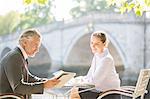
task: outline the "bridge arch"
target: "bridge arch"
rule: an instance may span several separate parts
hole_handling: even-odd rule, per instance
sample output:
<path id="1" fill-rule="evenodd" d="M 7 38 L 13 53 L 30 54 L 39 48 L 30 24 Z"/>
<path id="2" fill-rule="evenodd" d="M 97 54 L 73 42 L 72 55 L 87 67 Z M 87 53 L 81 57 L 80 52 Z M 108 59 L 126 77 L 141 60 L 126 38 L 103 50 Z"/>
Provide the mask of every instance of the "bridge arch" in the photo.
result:
<path id="1" fill-rule="evenodd" d="M 29 58 L 29 63 L 30 67 L 29 67 L 31 72 L 35 75 L 39 76 L 40 77 L 48 77 L 48 74 L 51 68 L 52 61 L 50 60 L 52 60 L 47 50 L 43 44 L 41 44 L 39 51 L 35 56 L 34 58 Z"/>
<path id="2" fill-rule="evenodd" d="M 89 33 L 85 33 L 85 29 L 83 28 L 79 30 L 78 31 L 72 38 L 72 39 L 68 45 L 68 47 L 66 47 L 65 51 L 63 57 L 64 55 L 63 61 L 64 65 L 72 65 L 75 63 L 71 63 L 69 59 L 70 53 L 72 53 L 73 47 L 74 49 L 76 45 L 80 45 L 76 43 L 78 43 L 78 41 L 81 41 L 80 44 L 82 41 L 81 40 L 82 36 L 83 38 L 88 37 L 84 35 Z M 80 66 L 82 64 L 81 62 Z M 83 44 L 86 45 L 88 44 Z M 83 43 L 84 43 L 85 42 L 83 42 Z M 81 45 L 82 45 L 82 44 L 81 43 Z M 75 50 L 76 50 L 76 49 L 75 48 Z M 73 50 L 73 52 L 74 52 L 74 51 Z M 88 63 L 89 63 L 89 62 L 88 61 Z"/>
<path id="3" fill-rule="evenodd" d="M 89 66 L 91 62 L 90 60 L 91 60 L 93 55 L 92 55 L 89 44 L 90 37 L 91 33 L 88 33 L 84 31 L 84 28 L 83 30 L 77 33 L 74 37 L 70 43 L 70 45 L 68 45 L 68 50 L 66 51 L 67 53 L 65 54 L 64 61 L 63 60 L 64 64 L 64 65 L 69 66 L 73 66 L 71 65 L 75 64 L 79 66 L 87 65 Z M 119 41 L 118 43 L 114 36 L 110 34 L 112 33 L 111 32 L 106 30 L 108 37 L 110 41 L 109 46 L 108 46 L 110 50 L 110 52 L 114 58 L 115 62 L 115 65 L 120 69 L 121 67 L 121 69 L 125 68 L 126 65 L 125 60 L 125 56 L 123 51 L 119 45 Z M 71 59 L 76 59 L 74 60 Z M 101 30 L 100 28 L 99 30 Z M 87 51 L 84 51 L 85 50 Z"/>

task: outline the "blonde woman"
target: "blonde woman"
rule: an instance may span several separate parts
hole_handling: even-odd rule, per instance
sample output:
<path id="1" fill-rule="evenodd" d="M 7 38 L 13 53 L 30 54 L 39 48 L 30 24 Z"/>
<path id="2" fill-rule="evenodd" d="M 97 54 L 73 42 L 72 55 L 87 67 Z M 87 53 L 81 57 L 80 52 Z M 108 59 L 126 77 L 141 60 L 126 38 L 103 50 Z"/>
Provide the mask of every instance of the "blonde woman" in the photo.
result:
<path id="1" fill-rule="evenodd" d="M 94 55 L 91 65 L 91 66 L 86 76 L 78 77 L 82 83 L 87 82 L 85 83 L 90 83 L 94 85 L 95 85 L 96 89 L 94 90 L 88 91 L 81 93 L 78 94 L 80 95 L 75 95 L 73 92 L 73 91 L 78 90 L 77 88 L 74 88 L 71 93 L 71 97 L 74 98 L 72 97 L 80 96 L 81 99 L 96 99 L 98 96 L 100 92 L 111 89 L 118 88 L 120 87 L 120 80 L 115 68 L 114 63 L 113 57 L 111 55 L 107 47 L 108 43 L 108 40 L 106 36 L 106 33 L 98 31 L 93 33 L 92 33 L 90 41 L 90 45 L 92 52 Z M 112 97 L 106 97 L 103 99 L 107 98 L 112 99 L 119 99 L 120 97 L 113 95 L 110 96 Z M 79 91 L 83 90 L 83 88 L 79 88 L 79 90 Z"/>

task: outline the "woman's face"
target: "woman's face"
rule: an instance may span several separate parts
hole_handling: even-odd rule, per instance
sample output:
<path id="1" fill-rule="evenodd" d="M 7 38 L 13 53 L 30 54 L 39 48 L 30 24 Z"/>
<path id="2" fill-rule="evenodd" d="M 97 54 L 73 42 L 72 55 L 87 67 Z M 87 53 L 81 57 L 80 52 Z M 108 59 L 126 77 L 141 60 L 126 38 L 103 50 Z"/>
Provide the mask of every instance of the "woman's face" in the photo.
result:
<path id="1" fill-rule="evenodd" d="M 90 48 L 91 46 L 92 53 L 97 53 L 101 54 L 103 52 L 105 45 L 106 44 L 102 43 L 101 39 L 95 36 L 92 36 L 90 40 Z"/>

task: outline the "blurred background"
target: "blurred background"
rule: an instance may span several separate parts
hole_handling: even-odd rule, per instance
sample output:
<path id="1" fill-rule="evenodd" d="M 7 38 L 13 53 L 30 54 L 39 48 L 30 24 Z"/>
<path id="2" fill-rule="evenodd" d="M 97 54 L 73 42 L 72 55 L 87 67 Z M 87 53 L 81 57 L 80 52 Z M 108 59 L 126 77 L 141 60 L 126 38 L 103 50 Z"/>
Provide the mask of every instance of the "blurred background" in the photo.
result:
<path id="1" fill-rule="evenodd" d="M 107 1 L 111 0 L 37 0 L 43 2 L 38 4 L 31 1 L 35 0 L 6 0 L 4 1 L 0 1 L 0 59 L 8 52 L 14 48 L 15 48 L 18 43 L 17 41 L 20 34 L 23 30 L 30 28 L 34 28 L 38 29 L 41 33 L 43 37 L 42 41 L 42 45 L 40 48 L 40 52 L 33 58 L 29 58 L 30 67 L 30 71 L 34 74 L 40 77 L 52 77 L 52 73 L 57 71 L 61 69 L 67 71 L 76 72 L 77 76 L 86 74 L 90 66 L 91 61 L 93 56 L 90 49 L 89 42 L 90 36 L 93 31 L 97 31 L 99 30 L 106 31 L 110 42 L 108 47 L 114 59 L 117 72 L 118 72 L 123 85 L 135 85 L 140 69 L 145 68 L 150 68 L 150 15 L 149 11 L 144 12 L 141 8 L 132 10 L 132 5 L 130 5 L 130 11 L 128 12 L 126 7 L 128 2 L 125 2 L 124 8 L 119 6 L 109 6 L 114 4 Z M 150 94 L 146 95 L 146 99 L 150 99 Z M 150 5 L 150 0 L 145 0 Z M 150 84 L 148 88 L 150 90 Z"/>

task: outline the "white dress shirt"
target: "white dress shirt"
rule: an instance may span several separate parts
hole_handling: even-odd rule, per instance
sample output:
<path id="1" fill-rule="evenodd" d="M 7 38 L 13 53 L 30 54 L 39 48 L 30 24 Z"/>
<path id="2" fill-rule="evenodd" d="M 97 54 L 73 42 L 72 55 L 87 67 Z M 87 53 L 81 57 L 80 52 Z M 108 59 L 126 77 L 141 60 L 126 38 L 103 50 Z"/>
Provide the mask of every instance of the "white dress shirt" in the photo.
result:
<path id="1" fill-rule="evenodd" d="M 29 57 L 28 56 L 23 48 L 19 45 L 18 46 L 18 47 L 21 51 L 25 60 Z"/>
<path id="2" fill-rule="evenodd" d="M 83 81 L 86 82 L 90 83 L 95 85 L 96 89 L 100 91 L 104 91 L 110 89 L 119 88 L 120 86 L 120 80 L 118 74 L 116 72 L 113 59 L 109 52 L 110 51 L 106 48 L 105 48 L 103 53 L 101 54 L 96 53 L 93 58 L 91 66 L 86 76 L 83 77 Z"/>

